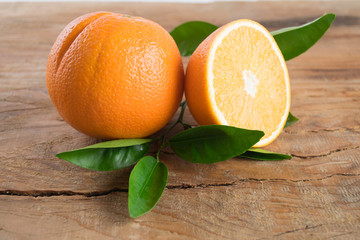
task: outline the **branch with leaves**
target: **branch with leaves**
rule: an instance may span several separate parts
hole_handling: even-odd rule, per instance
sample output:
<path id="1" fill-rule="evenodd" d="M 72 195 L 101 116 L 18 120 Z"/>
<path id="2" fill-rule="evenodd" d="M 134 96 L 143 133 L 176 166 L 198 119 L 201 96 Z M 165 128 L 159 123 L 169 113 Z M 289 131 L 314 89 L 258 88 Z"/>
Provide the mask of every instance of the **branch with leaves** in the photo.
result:
<path id="1" fill-rule="evenodd" d="M 262 131 L 244 129 L 228 126 L 214 125 L 194 127 L 184 122 L 183 118 L 186 105 L 186 100 L 180 104 L 181 110 L 178 118 L 174 123 L 162 136 L 154 139 L 123 139 L 103 142 L 75 150 L 56 154 L 57 157 L 84 168 L 100 171 L 107 171 L 120 169 L 136 164 L 130 175 L 129 182 L 129 199 L 128 204 L 130 217 L 138 217 L 151 210 L 159 200 L 167 184 L 168 172 L 166 165 L 159 160 L 161 150 L 168 145 L 177 156 L 190 162 L 195 163 L 209 164 L 227 160 L 235 157 L 239 157 L 265 161 L 291 159 L 291 156 L 272 152 L 252 147 L 265 135 Z M 302 26 L 285 28 L 272 33 L 285 59 L 289 60 L 302 54 L 317 42 L 325 33 L 331 25 L 335 18 L 335 14 L 326 14 L 319 18 Z M 178 46 L 182 56 L 190 56 L 200 43 L 218 27 L 209 23 L 197 21 L 191 21 L 178 26 L 170 33 Z M 151 143 L 160 142 L 160 146 L 155 156 L 144 156 L 148 153 Z M 178 123 L 186 129 L 168 139 L 168 135 Z M 290 113 L 285 126 L 286 128 L 299 120 Z"/>

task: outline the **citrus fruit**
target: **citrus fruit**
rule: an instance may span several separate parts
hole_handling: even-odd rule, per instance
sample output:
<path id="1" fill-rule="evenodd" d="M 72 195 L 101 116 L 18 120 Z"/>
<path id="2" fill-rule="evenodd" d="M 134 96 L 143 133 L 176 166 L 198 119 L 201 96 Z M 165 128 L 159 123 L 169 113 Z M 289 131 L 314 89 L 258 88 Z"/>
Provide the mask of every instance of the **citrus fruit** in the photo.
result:
<path id="1" fill-rule="evenodd" d="M 155 22 L 139 17 L 135 17 L 107 12 L 96 12 L 81 16 L 69 23 L 57 38 L 49 55 L 46 75 L 48 91 L 51 98 L 59 113 L 67 123 L 79 131 L 91 136 L 104 139 L 127 138 L 138 138 L 150 135 L 162 128 L 171 118 L 177 109 L 182 98 L 184 79 L 184 72 L 180 54 L 175 42 L 167 31 Z"/>
<path id="2" fill-rule="evenodd" d="M 189 108 L 196 121 L 202 125 L 218 124 L 235 126 L 236 127 L 264 131 L 265 135 L 254 147 L 259 147 L 267 145 L 279 135 L 285 124 L 288 116 L 290 105 L 290 84 L 285 61 L 280 50 L 271 34 L 262 25 L 250 20 L 238 20 L 223 26 L 215 31 L 201 43 L 190 58 L 186 72 L 185 87 L 185 94 Z"/>

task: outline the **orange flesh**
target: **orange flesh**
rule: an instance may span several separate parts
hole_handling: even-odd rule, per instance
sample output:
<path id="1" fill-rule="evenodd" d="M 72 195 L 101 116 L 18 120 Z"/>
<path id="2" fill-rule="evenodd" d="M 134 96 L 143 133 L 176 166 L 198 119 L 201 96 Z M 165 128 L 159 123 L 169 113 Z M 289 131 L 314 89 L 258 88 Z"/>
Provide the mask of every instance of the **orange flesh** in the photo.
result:
<path id="1" fill-rule="evenodd" d="M 213 85 L 215 93 L 215 101 L 217 106 L 229 125 L 248 129 L 261 130 L 265 132 L 264 138 L 268 137 L 278 128 L 282 118 L 286 111 L 287 96 L 285 75 L 287 76 L 276 53 L 273 49 L 269 40 L 264 34 L 257 30 L 246 26 L 242 26 L 228 33 L 222 41 L 216 50 L 213 65 Z M 244 74 L 250 78 L 255 76 L 258 81 L 256 87 L 256 91 L 253 91 L 254 97 L 246 89 Z M 251 88 L 251 81 L 249 87 Z"/>

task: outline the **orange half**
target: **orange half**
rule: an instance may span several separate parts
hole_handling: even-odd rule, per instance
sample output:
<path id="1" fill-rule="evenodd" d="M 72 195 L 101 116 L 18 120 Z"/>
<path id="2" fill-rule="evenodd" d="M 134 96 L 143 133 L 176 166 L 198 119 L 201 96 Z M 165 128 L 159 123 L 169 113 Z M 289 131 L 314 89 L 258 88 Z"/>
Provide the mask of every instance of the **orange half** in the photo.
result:
<path id="1" fill-rule="evenodd" d="M 216 124 L 229 125 L 242 128 L 264 131 L 265 135 L 254 147 L 260 147 L 269 144 L 280 134 L 286 122 L 289 113 L 290 103 L 290 83 L 286 64 L 279 47 L 270 33 L 262 25 L 250 20 L 237 20 L 221 27 L 211 35 L 199 46 L 190 59 L 187 70 L 185 88 L 186 98 L 191 112 L 197 122 L 202 125 Z"/>

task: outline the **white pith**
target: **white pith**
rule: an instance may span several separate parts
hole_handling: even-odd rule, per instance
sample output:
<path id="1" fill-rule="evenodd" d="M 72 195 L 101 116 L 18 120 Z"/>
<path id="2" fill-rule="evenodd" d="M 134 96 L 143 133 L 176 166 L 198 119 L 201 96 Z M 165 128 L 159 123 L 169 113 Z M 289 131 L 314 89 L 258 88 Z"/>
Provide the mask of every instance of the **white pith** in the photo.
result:
<path id="1" fill-rule="evenodd" d="M 207 64 L 208 91 L 211 104 L 213 107 L 215 115 L 222 125 L 229 125 L 223 114 L 219 109 L 216 103 L 215 98 L 215 92 L 213 84 L 213 64 L 215 56 L 216 51 L 218 47 L 221 43 L 224 38 L 232 31 L 240 27 L 244 26 L 253 28 L 258 31 L 259 31 L 270 41 L 272 48 L 275 52 L 279 59 L 284 70 L 285 81 L 286 83 L 287 99 L 285 111 L 277 128 L 271 135 L 266 138 L 261 139 L 254 147 L 260 147 L 266 145 L 274 139 L 280 133 L 284 126 L 287 119 L 290 106 L 290 83 L 288 73 L 286 66 L 285 61 L 282 54 L 273 37 L 264 27 L 257 23 L 249 20 L 238 20 L 228 24 L 223 30 L 218 33 L 218 35 L 214 38 L 210 48 Z"/>
<path id="2" fill-rule="evenodd" d="M 258 85 L 259 81 L 255 75 L 249 70 L 243 70 L 242 74 L 244 81 L 244 91 L 253 98 L 255 97 L 257 91 L 256 86 Z"/>

